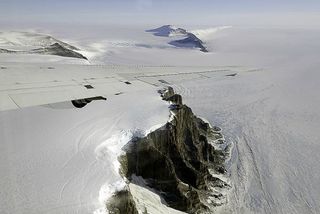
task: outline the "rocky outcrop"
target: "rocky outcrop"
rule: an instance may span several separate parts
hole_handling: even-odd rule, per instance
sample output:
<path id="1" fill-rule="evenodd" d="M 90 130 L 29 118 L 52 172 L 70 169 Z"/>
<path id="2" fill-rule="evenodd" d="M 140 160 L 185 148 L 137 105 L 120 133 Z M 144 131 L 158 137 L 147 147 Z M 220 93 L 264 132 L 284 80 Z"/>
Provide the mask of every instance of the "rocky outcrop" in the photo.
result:
<path id="1" fill-rule="evenodd" d="M 114 214 L 138 214 L 138 210 L 136 208 L 135 203 L 129 190 L 123 190 L 119 192 L 118 192 L 110 199 L 109 200 L 107 206 L 108 212 Z"/>
<path id="2" fill-rule="evenodd" d="M 182 103 L 182 99 L 180 95 L 174 93 L 173 89 L 169 88 L 160 92 L 164 100 L 170 102 L 171 119 L 162 127 L 152 132 L 143 138 L 134 138 L 125 148 L 126 153 L 120 159 L 122 167 L 122 175 L 130 182 L 134 182 L 133 177 L 142 177 L 145 181 L 148 187 L 152 189 L 159 194 L 170 207 L 188 213 L 212 213 L 213 208 L 226 202 L 226 197 L 221 190 L 229 187 L 228 183 L 214 175 L 223 175 L 225 171 L 224 163 L 228 148 L 219 149 L 215 148 L 214 143 L 219 141 L 220 144 L 225 143 L 218 127 L 211 127 L 210 124 L 195 116 L 190 108 Z M 120 213 L 135 213 L 128 210 Z"/>

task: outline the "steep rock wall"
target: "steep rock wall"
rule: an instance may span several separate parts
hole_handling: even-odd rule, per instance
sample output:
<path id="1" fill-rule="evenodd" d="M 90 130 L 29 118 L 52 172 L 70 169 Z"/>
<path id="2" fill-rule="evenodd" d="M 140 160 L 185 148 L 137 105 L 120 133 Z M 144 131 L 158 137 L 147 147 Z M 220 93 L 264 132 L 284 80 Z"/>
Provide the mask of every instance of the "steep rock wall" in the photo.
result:
<path id="1" fill-rule="evenodd" d="M 190 108 L 182 103 L 182 97 L 174 93 L 173 88 L 169 88 L 160 92 L 164 100 L 170 102 L 171 119 L 162 127 L 152 132 L 143 138 L 135 138 L 124 148 L 126 152 L 120 159 L 122 167 L 122 175 L 126 178 L 128 182 L 135 182 L 133 178 L 140 177 L 144 179 L 148 187 L 158 194 L 165 201 L 169 207 L 188 213 L 212 213 L 215 207 L 220 205 L 226 202 L 226 196 L 221 190 L 229 188 L 229 184 L 221 179 L 214 175 L 223 175 L 225 172 L 224 162 L 229 149 L 227 146 L 222 149 L 216 149 L 213 143 L 224 144 L 223 137 L 218 127 L 211 127 L 210 124 L 195 116 Z M 137 213 L 128 210 L 119 213 Z M 149 213 L 146 207 L 144 213 Z M 134 201 L 129 204 L 135 204 Z"/>

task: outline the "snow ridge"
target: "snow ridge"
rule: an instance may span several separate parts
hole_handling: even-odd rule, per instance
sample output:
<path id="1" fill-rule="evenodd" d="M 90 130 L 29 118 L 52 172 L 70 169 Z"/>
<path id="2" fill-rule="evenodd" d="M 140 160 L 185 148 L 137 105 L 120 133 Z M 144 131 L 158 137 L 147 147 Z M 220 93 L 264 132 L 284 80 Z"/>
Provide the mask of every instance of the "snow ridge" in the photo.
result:
<path id="1" fill-rule="evenodd" d="M 54 55 L 66 57 L 70 57 L 84 59 L 88 59 L 77 51 L 81 51 L 76 47 L 56 39 L 48 35 L 41 34 L 28 32 L 19 32 L 11 31 L 9 32 L 0 32 L 0 53 L 13 54 L 33 54 L 50 55 Z"/>

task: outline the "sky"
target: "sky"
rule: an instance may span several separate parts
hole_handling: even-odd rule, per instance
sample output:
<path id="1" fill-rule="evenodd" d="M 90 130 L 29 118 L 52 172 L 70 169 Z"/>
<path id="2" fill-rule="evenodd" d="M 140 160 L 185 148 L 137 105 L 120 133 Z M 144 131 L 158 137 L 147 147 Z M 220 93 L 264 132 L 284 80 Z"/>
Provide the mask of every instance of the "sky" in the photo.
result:
<path id="1" fill-rule="evenodd" d="M 241 24 L 260 23 L 271 23 L 278 24 L 283 22 L 290 24 L 296 23 L 301 24 L 306 23 L 310 25 L 317 24 L 320 16 L 320 0 L 270 0 L 266 1 L 260 0 L 0 0 L 0 20 L 3 24 L 29 22 L 37 23 L 41 22 L 72 23 L 99 23 L 140 24 L 172 22 L 179 23 L 194 23 L 210 24 L 214 22 L 217 24 Z"/>

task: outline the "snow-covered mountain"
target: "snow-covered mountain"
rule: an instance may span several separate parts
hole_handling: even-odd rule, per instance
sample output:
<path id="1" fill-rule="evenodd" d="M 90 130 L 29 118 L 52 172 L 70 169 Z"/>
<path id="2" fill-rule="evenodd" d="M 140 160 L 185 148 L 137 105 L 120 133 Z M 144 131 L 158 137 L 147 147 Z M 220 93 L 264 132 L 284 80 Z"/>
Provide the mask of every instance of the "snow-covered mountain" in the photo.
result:
<path id="1" fill-rule="evenodd" d="M 146 32 L 152 32 L 154 36 L 167 37 L 173 38 L 176 40 L 172 40 L 167 43 L 171 45 L 180 48 L 185 48 L 200 49 L 200 51 L 204 52 L 208 52 L 208 50 L 205 46 L 204 42 L 194 34 L 190 32 L 189 32 L 185 29 L 176 27 L 171 25 L 165 25 L 158 28 L 152 29 L 150 30 L 146 30 Z"/>
<path id="2" fill-rule="evenodd" d="M 81 51 L 76 47 L 69 44 L 56 39 L 51 36 L 37 33 L 25 32 L 18 32 L 12 31 L 10 32 L 0 32 L 0 53 L 13 54 L 32 54 L 51 55 L 55 55 L 65 57 L 70 57 L 82 59 L 88 59 L 77 51 Z"/>
<path id="3" fill-rule="evenodd" d="M 187 31 L 185 29 L 176 27 L 172 25 L 165 25 L 158 28 L 147 30 L 146 31 L 146 32 L 150 32 L 154 34 L 153 35 L 157 36 L 166 37 L 171 37 L 185 35 L 187 34 Z"/>
<path id="4" fill-rule="evenodd" d="M 7 32 L 0 32 L 0 46 L 3 47 L 9 47 L 15 48 L 22 47 L 46 47 L 51 45 L 57 43 L 66 48 L 73 50 L 79 50 L 78 48 L 56 39 L 49 35 L 31 32 L 9 31 Z"/>

